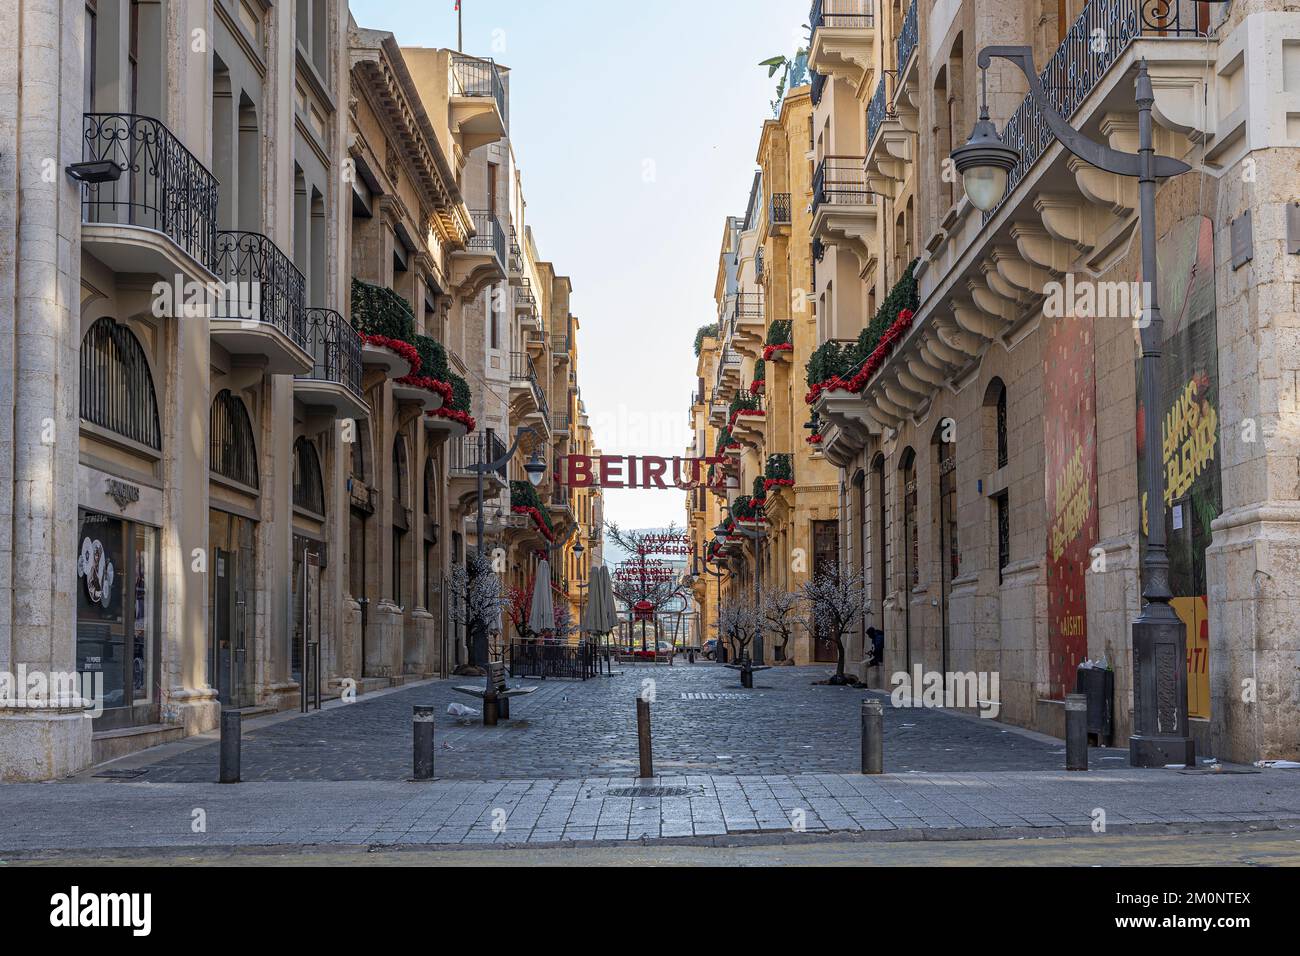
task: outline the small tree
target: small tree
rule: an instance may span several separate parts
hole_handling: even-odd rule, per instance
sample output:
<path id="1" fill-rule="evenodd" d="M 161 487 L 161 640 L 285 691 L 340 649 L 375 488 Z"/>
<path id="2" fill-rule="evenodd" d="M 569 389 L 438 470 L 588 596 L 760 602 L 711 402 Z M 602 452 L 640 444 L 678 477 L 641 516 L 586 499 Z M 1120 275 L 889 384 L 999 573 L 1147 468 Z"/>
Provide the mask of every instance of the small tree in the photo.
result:
<path id="1" fill-rule="evenodd" d="M 464 564 L 457 564 L 451 569 L 450 582 L 455 598 L 451 605 L 451 617 L 454 623 L 466 629 L 467 651 L 471 663 L 481 665 L 487 662 L 488 633 L 499 627 L 499 616 L 510 603 L 500 578 L 492 569 L 490 560 L 484 555 L 472 551 Z"/>
<path id="2" fill-rule="evenodd" d="M 568 644 L 570 636 L 577 632 L 578 628 L 573 622 L 570 607 L 566 599 L 560 595 L 556 595 L 556 602 L 554 606 L 554 641 L 559 644 Z"/>
<path id="3" fill-rule="evenodd" d="M 748 646 L 755 636 L 759 623 L 758 609 L 751 603 L 743 601 L 725 605 L 720 609 L 719 622 L 721 631 L 731 642 L 733 649 L 733 658 L 738 661 L 747 653 Z"/>
<path id="4" fill-rule="evenodd" d="M 786 650 L 798 622 L 800 597 L 799 593 L 780 590 L 762 592 L 760 599 L 760 616 L 764 629 L 780 638 L 777 656 L 778 661 L 786 659 Z"/>
<path id="5" fill-rule="evenodd" d="M 837 564 L 828 564 L 819 569 L 800 589 L 810 633 L 834 642 L 837 649 L 837 671 L 831 683 L 844 685 L 846 657 L 845 636 L 871 607 L 862 571 L 842 572 Z"/>

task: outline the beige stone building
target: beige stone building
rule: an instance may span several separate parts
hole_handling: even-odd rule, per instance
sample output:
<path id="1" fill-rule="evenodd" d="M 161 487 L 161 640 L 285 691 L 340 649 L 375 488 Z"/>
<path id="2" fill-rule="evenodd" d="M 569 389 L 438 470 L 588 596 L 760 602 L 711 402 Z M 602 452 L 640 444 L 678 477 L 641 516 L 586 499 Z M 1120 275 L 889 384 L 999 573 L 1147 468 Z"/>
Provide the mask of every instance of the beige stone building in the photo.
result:
<path id="1" fill-rule="evenodd" d="M 509 136 L 509 70 L 450 50 L 402 49 L 394 36 L 355 24 L 342 0 L 271 4 L 258 0 L 20 0 L 0 10 L 0 180 L 14 201 L 0 211 L 0 332 L 13 358 L 14 375 L 0 377 L 0 592 L 0 672 L 92 675 L 105 712 L 88 721 L 75 684 L 36 704 L 0 703 L 0 779 L 51 779 L 136 748 L 215 728 L 221 708 L 274 711 L 355 687 L 361 692 L 452 670 L 470 654 L 448 582 L 451 569 L 476 547 L 479 515 L 491 536 L 517 534 L 510 487 L 533 450 L 549 463 L 564 449 L 551 419 L 518 407 L 515 356 L 527 355 L 528 330 L 548 334 L 540 394 L 567 413 L 567 440 L 591 443 L 577 403 L 576 324 L 568 312 L 566 279 L 547 292 L 548 313 L 522 307 L 525 276 L 557 284 L 535 255 Z M 538 431 L 515 457 L 480 482 L 472 466 L 504 458 L 521 423 Z M 546 509 L 566 518 L 573 508 L 546 485 Z"/>
<path id="2" fill-rule="evenodd" d="M 885 630 L 885 667 L 861 671 L 876 686 L 903 670 L 997 672 L 1004 720 L 1060 735 L 1077 664 L 1103 659 L 1114 668 L 1116 742 L 1122 745 L 1133 728 L 1131 620 L 1139 614 L 1139 456 L 1152 440 L 1138 431 L 1136 311 L 1123 294 L 1140 282 L 1136 182 L 1101 172 L 1066 153 L 1027 98 L 1025 78 L 1005 60 L 994 60 L 987 73 L 989 116 L 1021 154 L 1000 204 L 986 216 L 972 206 L 946 159 L 968 137 L 979 110 L 979 51 L 994 44 L 1029 44 L 1050 95 L 1076 128 L 1127 152 L 1136 150 L 1135 69 L 1145 58 L 1155 90 L 1158 152 L 1185 160 L 1194 171 L 1159 184 L 1156 221 L 1165 340 L 1162 447 L 1175 608 L 1187 627 L 1189 708 L 1200 754 L 1241 761 L 1297 757 L 1300 729 L 1295 403 L 1297 250 L 1287 206 L 1295 201 L 1300 145 L 1283 118 L 1298 94 L 1294 71 L 1300 15 L 1282 2 L 1146 5 L 1127 0 L 913 3 L 818 0 L 811 13 L 814 298 L 819 344 L 809 376 L 821 448 L 841 475 L 841 560 L 866 570 L 875 604 L 869 621 Z"/>

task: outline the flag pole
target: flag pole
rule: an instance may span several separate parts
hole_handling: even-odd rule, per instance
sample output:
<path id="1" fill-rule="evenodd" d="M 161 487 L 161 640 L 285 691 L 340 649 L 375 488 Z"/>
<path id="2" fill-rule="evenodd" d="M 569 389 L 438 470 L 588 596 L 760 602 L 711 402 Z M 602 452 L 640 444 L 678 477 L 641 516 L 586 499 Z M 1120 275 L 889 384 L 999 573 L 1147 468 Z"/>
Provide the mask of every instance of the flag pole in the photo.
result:
<path id="1" fill-rule="evenodd" d="M 463 0 L 459 0 L 456 4 L 456 10 L 458 18 L 458 39 L 457 52 L 463 53 L 463 11 L 462 6 Z"/>

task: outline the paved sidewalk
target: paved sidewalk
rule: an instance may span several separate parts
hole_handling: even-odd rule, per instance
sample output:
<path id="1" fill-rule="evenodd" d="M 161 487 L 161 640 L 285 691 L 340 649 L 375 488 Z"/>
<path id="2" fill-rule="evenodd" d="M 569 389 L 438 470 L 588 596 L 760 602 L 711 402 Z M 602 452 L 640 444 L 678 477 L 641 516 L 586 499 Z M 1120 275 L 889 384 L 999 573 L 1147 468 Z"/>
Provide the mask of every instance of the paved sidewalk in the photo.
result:
<path id="1" fill-rule="evenodd" d="M 439 777 L 451 779 L 565 779 L 624 776 L 638 772 L 634 699 L 646 681 L 654 681 L 652 713 L 655 770 L 681 774 L 749 774 L 854 773 L 860 770 L 860 711 L 864 690 L 815 685 L 834 671 L 831 667 L 776 668 L 756 674 L 755 689 L 741 689 L 737 672 L 714 664 L 624 665 L 621 675 L 585 681 L 511 681 L 540 687 L 535 694 L 512 700 L 512 720 L 485 729 L 478 718 L 459 721 L 445 713 L 452 701 L 480 707 L 478 700 L 453 692 L 457 684 L 478 684 L 481 679 L 461 678 L 404 688 L 299 718 L 273 720 L 245 730 L 241 761 L 244 781 L 403 781 L 411 772 L 412 705 L 429 703 L 438 709 L 436 762 Z M 1064 766 L 1064 742 L 993 721 L 923 709 L 895 709 L 885 703 L 885 769 L 892 772 L 1055 770 Z M 192 741 L 137 755 L 112 766 L 145 768 L 148 782 L 215 782 L 219 756 L 216 744 Z M 1127 751 L 1093 749 L 1090 762 L 1099 768 L 1127 766 Z"/>
<path id="2" fill-rule="evenodd" d="M 1080 773 L 1023 771 L 884 775 L 810 774 L 750 776 L 666 775 L 648 782 L 625 778 L 545 779 L 530 781 L 493 781 L 268 783 L 243 785 L 84 783 L 0 786 L 0 852 L 168 847 L 457 845 L 462 844 L 539 844 L 681 838 L 719 838 L 758 833 L 778 836 L 809 832 L 871 832 L 885 838 L 975 838 L 1022 833 L 1090 833 L 1096 810 L 1104 811 L 1108 833 L 1146 824 L 1179 824 L 1190 830 L 1260 827 L 1300 821 L 1300 775 L 1287 770 L 1238 775 L 1129 770 Z M 624 790 L 644 784 L 681 789 L 675 796 L 628 796 Z"/>

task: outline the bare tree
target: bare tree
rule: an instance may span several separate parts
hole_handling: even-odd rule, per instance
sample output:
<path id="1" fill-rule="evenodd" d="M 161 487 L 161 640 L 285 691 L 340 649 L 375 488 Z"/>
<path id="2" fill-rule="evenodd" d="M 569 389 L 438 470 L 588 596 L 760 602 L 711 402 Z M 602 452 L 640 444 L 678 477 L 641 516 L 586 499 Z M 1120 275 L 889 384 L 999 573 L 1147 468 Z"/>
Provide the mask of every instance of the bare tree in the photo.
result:
<path id="1" fill-rule="evenodd" d="M 800 593 L 776 589 L 762 592 L 760 596 L 759 611 L 762 625 L 766 631 L 780 637 L 778 659 L 786 659 L 786 650 L 799 621 Z"/>
<path id="2" fill-rule="evenodd" d="M 719 624 L 721 632 L 730 640 L 733 648 L 733 656 L 738 662 L 747 651 L 748 646 L 756 634 L 759 624 L 759 611 L 753 604 L 747 601 L 739 601 L 722 606 L 719 613 Z"/>
<path id="3" fill-rule="evenodd" d="M 465 564 L 455 564 L 450 571 L 450 585 L 453 595 L 449 612 L 452 621 L 465 629 L 470 660 L 476 663 L 480 655 L 475 653 L 474 642 L 481 637 L 485 650 L 488 634 L 501 631 L 500 616 L 510 603 L 510 598 L 499 576 L 492 570 L 490 561 L 486 556 L 471 551 Z"/>
<path id="4" fill-rule="evenodd" d="M 836 674 L 831 682 L 835 684 L 847 683 L 845 676 L 846 652 L 845 637 L 871 606 L 862 571 L 842 572 L 837 563 L 822 566 L 800 589 L 811 634 L 835 642 L 838 657 Z"/>

